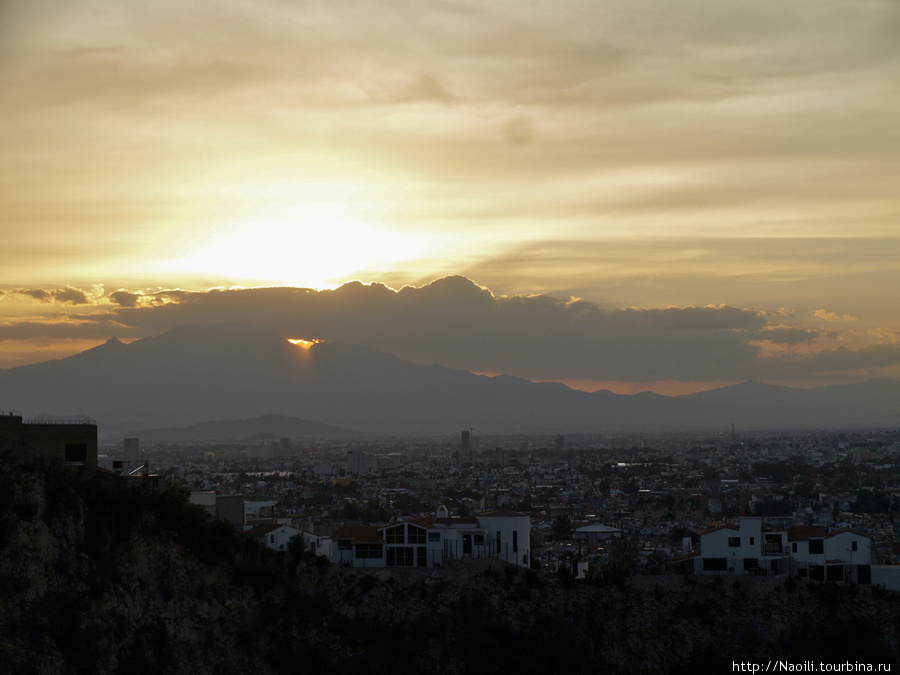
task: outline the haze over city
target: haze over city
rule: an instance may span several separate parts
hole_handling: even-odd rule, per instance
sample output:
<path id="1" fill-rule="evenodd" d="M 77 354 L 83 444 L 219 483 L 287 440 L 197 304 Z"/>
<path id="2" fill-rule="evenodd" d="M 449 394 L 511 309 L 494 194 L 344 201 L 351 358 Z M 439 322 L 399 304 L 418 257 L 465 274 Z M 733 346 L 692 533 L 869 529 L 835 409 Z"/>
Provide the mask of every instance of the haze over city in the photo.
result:
<path id="1" fill-rule="evenodd" d="M 787 4 L 736 2 L 474 3 L 238 2 L 11 0 L 0 4 L 0 103 L 4 124 L 0 131 L 0 369 L 76 354 L 114 336 L 128 343 L 184 324 L 246 320 L 302 343 L 329 341 L 370 346 L 412 361 L 567 384 L 591 391 L 687 393 L 752 379 L 804 387 L 900 377 L 900 276 L 898 236 L 898 4 L 890 1 L 801 0 Z"/>

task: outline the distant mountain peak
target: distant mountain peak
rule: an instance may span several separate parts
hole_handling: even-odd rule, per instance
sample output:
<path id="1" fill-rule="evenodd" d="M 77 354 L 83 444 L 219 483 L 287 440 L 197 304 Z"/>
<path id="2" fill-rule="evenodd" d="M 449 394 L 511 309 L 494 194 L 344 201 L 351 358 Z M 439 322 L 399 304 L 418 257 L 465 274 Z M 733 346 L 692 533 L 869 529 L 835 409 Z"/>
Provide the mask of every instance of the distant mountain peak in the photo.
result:
<path id="1" fill-rule="evenodd" d="M 577 392 L 557 383 L 533 383 L 514 377 L 486 377 L 443 366 L 409 362 L 367 346 L 319 342 L 304 352 L 269 327 L 260 327 L 248 322 L 181 325 L 165 333 L 125 344 L 115 337 L 85 352 L 58 360 L 0 371 L 0 399 L 11 402 L 5 406 L 28 413 L 82 410 L 98 421 L 106 434 L 131 429 L 178 429 L 202 420 L 245 420 L 272 413 L 368 433 L 441 433 L 474 426 L 486 433 L 580 433 L 642 431 L 723 430 L 733 423 L 740 429 L 781 429 L 896 426 L 900 415 L 900 382 L 886 381 L 805 390 L 754 381 L 678 397 L 663 397 L 648 392 L 633 396 Z M 228 438 L 242 439 L 261 432 L 283 437 L 330 435 L 299 420 L 284 429 L 280 418 L 262 418 L 244 428 L 228 430 Z M 472 283 L 459 276 L 442 283 L 467 285 L 479 292 Z"/>

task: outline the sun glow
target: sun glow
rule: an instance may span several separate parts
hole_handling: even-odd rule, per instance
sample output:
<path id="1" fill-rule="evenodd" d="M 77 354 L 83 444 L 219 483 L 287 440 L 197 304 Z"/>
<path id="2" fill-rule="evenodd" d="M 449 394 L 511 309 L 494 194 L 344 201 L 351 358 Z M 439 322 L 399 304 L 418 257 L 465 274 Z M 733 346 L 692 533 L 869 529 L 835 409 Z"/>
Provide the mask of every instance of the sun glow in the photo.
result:
<path id="1" fill-rule="evenodd" d="M 426 235 L 392 228 L 380 224 L 373 218 L 357 216 L 350 204 L 332 201 L 298 203 L 280 208 L 268 207 L 265 213 L 256 214 L 216 230 L 218 234 L 210 241 L 200 242 L 183 256 L 169 261 L 165 266 L 168 270 L 190 275 L 320 288 L 333 287 L 352 277 L 369 273 L 374 274 L 400 262 L 415 258 L 433 244 Z"/>
<path id="2" fill-rule="evenodd" d="M 299 339 L 288 339 L 288 341 L 295 345 L 300 347 L 305 350 L 310 349 L 313 345 L 318 344 L 322 341 L 321 340 L 315 339 L 311 340 Z"/>

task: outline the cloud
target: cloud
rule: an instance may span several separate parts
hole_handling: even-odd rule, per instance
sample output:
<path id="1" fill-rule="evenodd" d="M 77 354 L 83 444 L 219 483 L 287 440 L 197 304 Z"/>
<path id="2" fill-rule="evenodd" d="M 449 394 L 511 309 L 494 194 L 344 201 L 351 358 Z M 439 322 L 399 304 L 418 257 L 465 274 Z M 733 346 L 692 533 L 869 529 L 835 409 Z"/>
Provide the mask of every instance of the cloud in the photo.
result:
<path id="1" fill-rule="evenodd" d="M 92 319 L 79 318 L 75 319 L 64 318 L 50 321 L 30 320 L 0 324 L 0 341 L 31 341 L 36 342 L 50 340 L 92 340 L 101 341 L 113 336 L 128 338 L 144 337 L 145 333 L 128 326 L 122 325 L 106 317 L 96 317 Z"/>
<path id="2" fill-rule="evenodd" d="M 138 301 L 142 296 L 138 294 L 125 291 L 116 291 L 108 294 L 109 300 L 122 307 L 135 307 L 138 305 Z"/>
<path id="3" fill-rule="evenodd" d="M 151 306 L 162 305 L 174 302 L 179 302 L 192 293 L 188 291 L 174 290 L 168 290 L 152 292 L 143 292 L 137 293 L 124 290 L 118 290 L 107 295 L 109 301 L 123 308 L 132 308 L 140 306 Z"/>
<path id="4" fill-rule="evenodd" d="M 519 116 L 507 122 L 504 128 L 504 134 L 509 143 L 516 145 L 526 145 L 532 143 L 535 138 L 535 133 L 534 126 L 531 120 L 523 116 Z"/>
<path id="5" fill-rule="evenodd" d="M 320 333 L 425 360 L 469 364 L 506 363 L 517 373 L 576 372 L 579 361 L 592 373 L 677 373 L 697 369 L 752 375 L 760 365 L 754 341 L 807 347 L 830 336 L 804 324 L 839 326 L 857 315 L 861 331 L 896 320 L 898 304 L 884 289 L 898 286 L 897 157 L 892 142 L 900 109 L 894 88 L 900 8 L 896 0 L 807 0 L 775 5 L 747 0 L 619 3 L 452 2 L 388 3 L 212 0 L 195 6 L 176 0 L 91 1 L 11 0 L 0 2 L 0 89 L 16 93 L 1 99 L 0 220 L 7 223 L 0 267 L 30 302 L 70 307 L 112 303 L 154 331 L 174 318 L 181 322 L 234 313 L 284 327 L 284 334 Z M 305 298 L 294 289 L 204 293 L 136 291 L 152 283 L 186 285 L 299 283 L 290 264 L 267 264 L 261 279 L 224 260 L 221 269 L 159 280 L 159 272 L 197 243 L 309 199 L 295 186 L 360 180 L 369 187 L 340 205 L 438 241 L 423 257 L 349 275 L 417 285 L 451 270 L 479 280 L 494 292 L 445 284 L 408 290 L 349 287 Z M 112 294 L 42 285 L 82 284 L 103 269 Z M 753 307 L 794 307 L 789 326 L 771 325 Z M 273 205 L 267 190 L 287 185 L 285 203 Z M 283 240 L 272 237 L 272 251 L 285 250 Z"/>
<path id="6" fill-rule="evenodd" d="M 69 287 L 62 289 L 20 288 L 10 291 L 11 294 L 32 299 L 40 303 L 56 303 L 72 305 L 88 305 L 94 302 L 84 291 L 74 288 Z"/>
<path id="7" fill-rule="evenodd" d="M 333 290 L 318 291 L 295 288 L 267 288 L 185 293 L 178 302 L 155 307 L 122 307 L 114 311 L 117 320 L 140 329 L 159 331 L 190 322 L 210 323 L 239 319 L 273 327 L 286 337 L 365 344 L 413 361 L 436 363 L 478 371 L 498 371 L 534 379 L 577 378 L 652 381 L 664 379 L 732 379 L 748 372 L 759 350 L 750 343 L 765 326 L 765 319 L 759 312 L 727 306 L 607 310 L 589 301 L 545 296 L 499 296 L 463 277 L 446 277 L 419 288 L 408 286 L 396 291 L 380 284 L 350 283 Z"/>
<path id="8" fill-rule="evenodd" d="M 767 313 L 753 309 L 722 305 L 651 308 L 605 308 L 582 298 L 543 295 L 501 295 L 462 276 L 451 276 L 418 287 L 408 286 L 395 290 L 383 284 L 352 282 L 331 290 L 284 287 L 239 289 L 130 291 L 121 289 L 109 294 L 104 303 L 88 307 L 82 314 L 0 325 L 0 340 L 99 340 L 111 337 L 137 338 L 156 334 L 182 324 L 242 321 L 273 328 L 285 338 L 319 340 L 366 345 L 414 362 L 439 364 L 479 372 L 505 373 L 535 380 L 585 380 L 622 382 L 776 380 L 825 377 L 832 374 L 900 366 L 900 344 L 879 344 L 852 350 L 836 331 L 790 323 L 790 312 Z M 29 294 L 39 300 L 53 299 L 52 292 Z M 839 340 L 840 349 L 830 348 L 827 340 Z M 896 333 L 889 331 L 884 339 L 896 339 Z"/>
<path id="9" fill-rule="evenodd" d="M 832 375 L 852 371 L 869 371 L 886 368 L 891 368 L 900 365 L 900 344 L 879 344 L 854 350 L 843 347 L 833 350 L 824 350 L 808 357 L 775 361 L 771 364 L 761 364 L 761 373 L 768 377 L 791 377 L 813 375 Z"/>
<path id="10" fill-rule="evenodd" d="M 781 344 L 791 345 L 809 342 L 823 336 L 823 332 L 817 330 L 806 328 L 786 326 L 774 324 L 763 327 L 757 334 L 757 339 L 769 341 Z M 830 337 L 834 337 L 834 333 L 824 333 Z"/>
<path id="11" fill-rule="evenodd" d="M 856 317 L 846 314 L 842 316 L 824 309 L 815 309 L 812 313 L 815 318 L 828 322 L 849 321 L 856 321 Z"/>

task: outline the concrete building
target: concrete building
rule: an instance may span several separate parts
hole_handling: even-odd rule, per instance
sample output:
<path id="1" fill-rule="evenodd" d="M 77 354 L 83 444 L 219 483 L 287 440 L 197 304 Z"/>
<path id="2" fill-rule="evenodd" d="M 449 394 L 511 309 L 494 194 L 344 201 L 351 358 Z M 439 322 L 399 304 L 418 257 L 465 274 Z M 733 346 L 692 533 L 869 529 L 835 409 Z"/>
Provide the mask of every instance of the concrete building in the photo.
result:
<path id="1" fill-rule="evenodd" d="M 215 502 L 215 516 L 220 519 L 231 523 L 240 530 L 244 529 L 246 521 L 243 496 L 239 494 L 237 495 L 217 495 Z"/>
<path id="2" fill-rule="evenodd" d="M 700 534 L 700 551 L 689 556 L 696 574 L 773 574 L 796 573 L 798 577 L 821 581 L 842 581 L 866 584 L 871 583 L 871 535 L 849 528 L 841 528 L 828 532 L 823 525 L 793 526 L 787 530 L 765 527 L 760 517 L 742 517 L 737 525 L 724 525 Z"/>
<path id="3" fill-rule="evenodd" d="M 68 466 L 83 467 L 91 471 L 96 471 L 98 450 L 96 423 L 90 420 L 66 420 L 46 419 L 24 420 L 20 414 L 4 411 L 0 413 L 0 451 L 7 451 L 19 456 L 27 458 L 38 456 L 51 457 Z"/>
<path id="4" fill-rule="evenodd" d="M 242 534 L 261 543 L 271 550 L 282 551 L 286 551 L 289 543 L 292 538 L 301 534 L 300 530 L 285 524 L 271 523 L 257 525 L 243 532 Z"/>
<path id="5" fill-rule="evenodd" d="M 192 491 L 188 500 L 192 503 L 203 507 L 214 519 L 216 516 L 216 502 L 217 494 L 213 491 Z"/>
<path id="6" fill-rule="evenodd" d="M 127 461 L 141 461 L 141 453 L 140 442 L 138 438 L 125 438 L 123 441 L 123 459 Z"/>
<path id="7" fill-rule="evenodd" d="M 439 567 L 449 560 L 484 558 L 499 559 L 519 566 L 528 567 L 530 560 L 530 519 L 528 515 L 506 510 L 488 511 L 472 517 L 451 517 L 445 506 L 439 506 L 434 515 L 418 517 L 381 527 L 342 525 L 332 534 L 332 561 L 342 566 L 359 567 Z"/>
<path id="8" fill-rule="evenodd" d="M 379 471 L 394 470 L 401 468 L 403 463 L 403 456 L 399 453 L 389 453 L 387 454 L 379 455 L 375 458 L 377 470 Z"/>
<path id="9" fill-rule="evenodd" d="M 369 463 L 366 453 L 356 450 L 349 450 L 346 454 L 346 472 L 352 475 L 359 475 L 368 473 L 369 469 Z"/>
<path id="10" fill-rule="evenodd" d="M 695 558 L 694 571 L 699 574 L 747 574 L 751 575 L 788 573 L 789 569 L 789 557 L 787 543 L 787 531 L 764 527 L 760 517 L 745 517 L 739 519 L 739 526 L 724 525 L 700 534 L 700 553 Z"/>
<path id="11" fill-rule="evenodd" d="M 871 538 L 868 534 L 849 528 L 841 528 L 828 532 L 823 525 L 793 526 L 788 530 L 788 539 L 794 568 L 798 576 L 820 581 L 843 581 L 863 583 L 869 583 L 871 576 Z"/>

